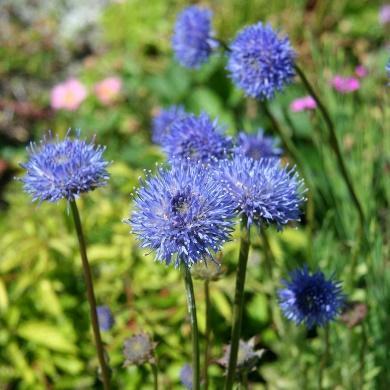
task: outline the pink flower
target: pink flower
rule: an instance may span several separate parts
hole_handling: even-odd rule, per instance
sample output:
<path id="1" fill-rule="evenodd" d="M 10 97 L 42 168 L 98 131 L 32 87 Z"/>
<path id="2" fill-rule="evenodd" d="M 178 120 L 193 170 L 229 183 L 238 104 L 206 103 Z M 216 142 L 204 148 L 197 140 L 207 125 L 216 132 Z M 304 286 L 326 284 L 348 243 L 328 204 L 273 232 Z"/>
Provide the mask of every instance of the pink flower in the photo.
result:
<path id="1" fill-rule="evenodd" d="M 299 112 L 307 110 L 312 110 L 316 108 L 317 106 L 316 102 L 312 96 L 306 96 L 304 97 L 295 99 L 290 105 L 290 107 L 291 111 L 295 112 Z"/>
<path id="2" fill-rule="evenodd" d="M 118 96 L 122 87 L 122 80 L 118 77 L 109 77 L 96 84 L 94 89 L 97 97 L 100 102 L 105 105 L 108 105 L 114 102 Z"/>
<path id="3" fill-rule="evenodd" d="M 56 110 L 61 109 L 72 111 L 76 110 L 80 105 L 82 101 L 86 98 L 87 94 L 87 89 L 81 82 L 76 79 L 71 78 L 64 82 L 57 85 L 52 89 L 51 94 L 51 104 L 52 108 Z"/>
<path id="4" fill-rule="evenodd" d="M 368 73 L 368 71 L 363 65 L 359 65 L 355 67 L 355 73 L 357 77 L 362 78 L 366 77 Z"/>
<path id="5" fill-rule="evenodd" d="M 332 78 L 331 83 L 332 87 L 336 90 L 341 93 L 347 93 L 355 91 L 359 89 L 360 87 L 360 82 L 357 78 L 353 77 L 345 77 L 338 75 L 337 75 Z"/>
<path id="6" fill-rule="evenodd" d="M 390 23 L 390 4 L 386 4 L 382 6 L 379 12 L 379 22 L 383 25 Z"/>

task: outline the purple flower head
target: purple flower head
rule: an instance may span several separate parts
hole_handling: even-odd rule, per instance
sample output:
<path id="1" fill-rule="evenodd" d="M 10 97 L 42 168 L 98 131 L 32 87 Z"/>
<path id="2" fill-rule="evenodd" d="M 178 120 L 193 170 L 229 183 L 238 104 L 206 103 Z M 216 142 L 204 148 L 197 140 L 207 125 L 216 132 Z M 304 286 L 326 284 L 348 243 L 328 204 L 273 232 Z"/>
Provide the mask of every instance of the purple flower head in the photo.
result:
<path id="1" fill-rule="evenodd" d="M 186 389 L 191 390 L 192 388 L 192 378 L 193 372 L 192 367 L 188 364 L 186 364 L 181 368 L 180 373 L 180 380 L 183 385 Z"/>
<path id="2" fill-rule="evenodd" d="M 231 199 L 219 181 L 214 180 L 209 168 L 199 163 L 178 160 L 173 162 L 170 169 L 159 168 L 156 175 L 141 182 L 142 187 L 136 192 L 134 212 L 129 220 L 124 222 L 132 225 L 133 232 L 139 237 L 142 247 L 148 248 L 156 252 L 156 259 L 169 265 L 173 262 L 176 267 L 183 263 L 189 267 L 201 260 L 206 261 L 215 252 L 219 251 L 224 243 L 229 239 L 233 226 L 234 206 Z"/>
<path id="3" fill-rule="evenodd" d="M 390 57 L 388 60 L 385 68 L 387 73 L 387 77 L 390 78 Z"/>
<path id="4" fill-rule="evenodd" d="M 235 149 L 235 153 L 240 153 L 244 155 L 253 159 L 258 160 L 261 158 L 272 157 L 278 157 L 282 154 L 282 150 L 276 146 L 277 141 L 272 137 L 268 137 L 264 135 L 264 131 L 260 128 L 256 134 L 248 134 L 244 132 L 239 132 L 237 139 L 237 145 Z"/>
<path id="5" fill-rule="evenodd" d="M 353 77 L 345 77 L 338 75 L 337 75 L 332 78 L 331 83 L 332 87 L 337 91 L 343 94 L 353 92 L 359 89 L 360 87 L 360 82 L 357 78 Z"/>
<path id="6" fill-rule="evenodd" d="M 125 357 L 125 366 L 134 365 L 141 365 L 146 363 L 150 363 L 154 362 L 154 351 L 156 344 L 152 340 L 148 334 L 144 333 L 139 333 L 125 340 L 123 353 Z"/>
<path id="7" fill-rule="evenodd" d="M 93 139 L 91 144 L 81 139 L 78 131 L 74 139 L 69 138 L 69 131 L 64 139 L 60 141 L 58 137 L 54 139 L 51 136 L 43 138 L 38 145 L 31 143 L 28 149 L 30 156 L 28 163 L 20 164 L 27 171 L 25 176 L 21 179 L 24 184 L 24 190 L 31 195 L 34 201 L 38 200 L 43 201 L 56 202 L 64 198 L 71 202 L 81 194 L 105 185 L 109 177 L 106 169 L 109 163 L 102 157 L 105 147 L 95 146 Z"/>
<path id="8" fill-rule="evenodd" d="M 98 320 L 100 329 L 104 331 L 109 331 L 113 326 L 115 322 L 114 318 L 110 309 L 108 306 L 98 306 L 97 309 Z"/>
<path id="9" fill-rule="evenodd" d="M 355 68 L 355 73 L 358 78 L 363 78 L 367 76 L 368 74 L 368 70 L 365 66 L 361 65 L 357 65 Z"/>
<path id="10" fill-rule="evenodd" d="M 277 91 L 281 91 L 285 85 L 291 82 L 295 74 L 294 67 L 294 60 L 295 54 L 287 37 L 279 37 L 270 25 L 264 25 L 261 22 L 247 27 L 240 31 L 230 46 L 231 52 L 230 51 L 227 67 L 231 78 L 238 88 L 243 90 L 247 96 L 263 100 L 268 99 L 272 99 Z"/>
<path id="11" fill-rule="evenodd" d="M 309 329 L 316 325 L 321 326 L 325 325 L 339 314 L 342 308 L 345 298 L 342 292 L 340 283 L 332 279 L 326 279 L 323 273 L 319 271 L 310 274 L 306 266 L 292 272 L 290 275 L 291 281 L 283 281 L 285 288 L 279 290 L 278 294 L 280 302 L 280 306 L 286 318 L 293 321 L 298 324 L 305 323 Z"/>
<path id="12" fill-rule="evenodd" d="M 182 158 L 189 158 L 194 161 L 210 162 L 224 158 L 232 150 L 232 143 L 231 139 L 223 134 L 223 130 L 218 124 L 216 120 L 212 121 L 205 112 L 197 116 L 193 114 L 189 114 L 174 122 L 171 128 L 171 131 L 164 140 L 163 147 L 169 159 Z"/>
<path id="13" fill-rule="evenodd" d="M 275 158 L 263 158 L 256 160 L 240 155 L 236 155 L 231 161 L 221 161 L 217 175 L 234 202 L 239 212 L 247 217 L 248 221 L 248 226 L 253 223 L 258 225 L 269 224 L 276 224 L 280 231 L 284 225 L 291 221 L 300 221 L 300 207 L 304 200 L 303 193 L 303 181 L 299 179 L 298 175 L 294 168 L 290 169 L 281 166 L 279 159 Z"/>
<path id="14" fill-rule="evenodd" d="M 292 112 L 299 112 L 309 110 L 313 110 L 317 107 L 317 103 L 316 102 L 312 96 L 303 96 L 305 97 L 294 99 L 290 105 L 290 108 Z"/>
<path id="15" fill-rule="evenodd" d="M 182 11 L 178 16 L 176 22 L 172 42 L 173 47 L 177 61 L 182 65 L 189 68 L 197 68 L 201 65 L 206 62 L 210 55 L 215 44 L 212 40 L 212 27 L 211 25 L 212 13 L 209 9 L 201 8 L 197 6 L 189 6 Z"/>
<path id="16" fill-rule="evenodd" d="M 173 124 L 176 120 L 179 120 L 187 114 L 182 106 L 173 105 L 165 109 L 161 109 L 159 113 L 153 118 L 152 129 L 153 133 L 152 138 L 153 142 L 159 144 L 163 144 L 165 139 L 170 132 Z"/>
<path id="17" fill-rule="evenodd" d="M 390 23 L 390 4 L 385 4 L 380 8 L 379 15 L 379 22 L 383 25 Z"/>

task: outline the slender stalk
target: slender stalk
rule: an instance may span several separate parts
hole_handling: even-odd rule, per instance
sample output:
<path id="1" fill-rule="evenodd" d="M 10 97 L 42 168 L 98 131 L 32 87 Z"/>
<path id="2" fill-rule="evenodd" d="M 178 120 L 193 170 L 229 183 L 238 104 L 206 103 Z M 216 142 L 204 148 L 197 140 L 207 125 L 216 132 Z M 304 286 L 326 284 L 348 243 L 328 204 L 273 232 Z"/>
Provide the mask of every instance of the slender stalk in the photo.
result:
<path id="1" fill-rule="evenodd" d="M 247 217 L 243 215 L 241 223 L 241 239 L 236 280 L 236 285 L 233 309 L 233 320 L 231 336 L 231 344 L 228 368 L 225 384 L 225 390 L 232 390 L 236 371 L 237 360 L 242 324 L 242 320 L 244 304 L 244 289 L 246 272 L 250 243 L 250 239 L 249 230 L 247 226 Z"/>
<path id="2" fill-rule="evenodd" d="M 87 295 L 89 303 L 91 321 L 94 335 L 98 358 L 101 370 L 101 376 L 105 390 L 109 390 L 110 388 L 109 370 L 105 360 L 103 343 L 101 338 L 96 307 L 96 302 L 91 272 L 87 256 L 86 245 L 82 228 L 80 217 L 76 203 L 76 201 L 71 201 L 70 203 L 78 239 L 80 252 L 82 263 L 87 292 Z"/>
<path id="3" fill-rule="evenodd" d="M 356 208 L 358 213 L 361 225 L 364 226 L 365 222 L 365 217 L 363 209 L 355 190 L 353 184 L 352 180 L 346 166 L 340 146 L 338 141 L 336 132 L 334 124 L 325 106 L 319 98 L 315 91 L 302 70 L 299 66 L 295 65 L 296 71 L 306 88 L 310 95 L 314 98 L 328 128 L 329 132 L 330 145 L 336 155 L 339 168 L 343 177 L 351 197 Z"/>
<path id="4" fill-rule="evenodd" d="M 325 349 L 323 357 L 320 363 L 318 381 L 318 387 L 320 390 L 323 389 L 323 375 L 324 371 L 328 364 L 329 360 L 330 350 L 329 329 L 329 325 L 325 325 L 324 329 L 324 333 Z"/>
<path id="5" fill-rule="evenodd" d="M 158 369 L 157 364 L 156 362 L 152 362 L 151 365 L 153 376 L 153 378 L 154 390 L 158 390 Z"/>
<path id="6" fill-rule="evenodd" d="M 205 304 L 206 308 L 205 309 L 206 327 L 205 332 L 205 340 L 204 363 L 204 390 L 208 390 L 208 383 L 209 385 L 208 376 L 209 354 L 211 326 L 210 300 L 209 285 L 209 280 L 205 280 L 204 282 Z"/>
<path id="7" fill-rule="evenodd" d="M 192 363 L 193 377 L 192 388 L 195 390 L 200 390 L 200 368 L 199 345 L 199 336 L 197 320 L 196 308 L 194 292 L 191 274 L 190 269 L 184 264 L 184 275 L 187 299 L 188 309 L 189 312 L 192 330 Z"/>

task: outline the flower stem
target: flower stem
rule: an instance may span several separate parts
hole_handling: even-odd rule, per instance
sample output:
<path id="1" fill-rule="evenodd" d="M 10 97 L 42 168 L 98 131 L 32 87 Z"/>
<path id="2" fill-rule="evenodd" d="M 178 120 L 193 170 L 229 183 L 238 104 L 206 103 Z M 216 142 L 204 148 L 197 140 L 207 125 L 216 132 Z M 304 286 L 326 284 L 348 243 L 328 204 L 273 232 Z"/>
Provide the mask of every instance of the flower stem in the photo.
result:
<path id="1" fill-rule="evenodd" d="M 204 390 L 208 390 L 208 374 L 209 356 L 209 352 L 211 325 L 210 301 L 209 284 L 209 280 L 205 280 L 204 282 L 205 304 L 206 308 L 205 309 L 206 327 L 205 332 L 205 340 L 204 363 Z"/>
<path id="2" fill-rule="evenodd" d="M 185 285 L 186 289 L 187 301 L 191 324 L 192 330 L 192 358 L 193 382 L 192 388 L 195 390 L 200 390 L 200 368 L 199 345 L 199 336 L 197 320 L 196 308 L 194 292 L 191 274 L 190 270 L 185 264 L 184 266 Z"/>
<path id="3" fill-rule="evenodd" d="M 233 309 L 233 320 L 231 336 L 231 344 L 228 368 L 225 384 L 225 390 L 232 390 L 236 371 L 237 359 L 241 332 L 244 301 L 244 290 L 246 271 L 247 266 L 250 243 L 249 229 L 247 225 L 247 217 L 243 215 L 241 223 L 241 238 L 238 263 L 238 267 L 236 279 L 236 285 Z"/>
<path id="4" fill-rule="evenodd" d="M 320 363 L 318 381 L 318 387 L 320 390 L 323 389 L 323 375 L 324 371 L 328 364 L 330 351 L 329 330 L 329 325 L 325 325 L 324 329 L 324 333 L 325 349 L 324 354 Z"/>
<path id="5" fill-rule="evenodd" d="M 365 217 L 363 209 L 358 197 L 356 193 L 349 173 L 346 166 L 338 140 L 334 124 L 325 106 L 319 98 L 315 91 L 302 70 L 298 65 L 295 65 L 295 69 L 300 78 L 310 95 L 314 98 L 321 113 L 329 130 L 330 144 L 337 158 L 338 165 L 356 209 L 357 209 L 361 225 L 361 226 L 365 226 Z"/>
<path id="6" fill-rule="evenodd" d="M 71 201 L 70 203 L 78 239 L 80 252 L 82 263 L 87 292 L 87 295 L 89 303 L 91 321 L 94 335 L 98 358 L 101 369 L 101 375 L 104 387 L 105 390 L 109 390 L 110 388 L 109 370 L 104 355 L 104 349 L 100 333 L 96 307 L 96 302 L 91 272 L 87 256 L 85 239 L 84 238 L 80 217 L 76 203 L 76 201 Z"/>
<path id="7" fill-rule="evenodd" d="M 152 362 L 151 365 L 153 376 L 154 390 L 158 390 L 158 369 L 157 364 L 156 362 Z"/>

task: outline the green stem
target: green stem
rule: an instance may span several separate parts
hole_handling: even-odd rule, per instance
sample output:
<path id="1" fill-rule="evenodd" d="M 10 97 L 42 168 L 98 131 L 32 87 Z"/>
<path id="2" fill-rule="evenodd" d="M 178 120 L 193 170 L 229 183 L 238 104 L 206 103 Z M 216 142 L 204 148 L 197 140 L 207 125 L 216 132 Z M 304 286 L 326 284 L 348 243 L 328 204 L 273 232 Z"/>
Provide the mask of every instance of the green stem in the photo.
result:
<path id="1" fill-rule="evenodd" d="M 195 390 L 200 390 L 200 368 L 199 345 L 199 336 L 197 320 L 196 308 L 194 292 L 191 274 L 190 269 L 184 264 L 184 271 L 186 292 L 187 298 L 188 310 L 189 312 L 192 331 L 192 363 L 193 377 L 192 388 Z"/>
<path id="2" fill-rule="evenodd" d="M 355 191 L 352 181 L 346 166 L 340 146 L 338 141 L 336 132 L 334 124 L 325 106 L 319 98 L 315 91 L 302 70 L 299 66 L 295 65 L 296 71 L 306 88 L 310 95 L 314 98 L 328 128 L 329 132 L 330 141 L 330 145 L 336 155 L 339 168 L 343 177 L 351 197 L 356 208 L 358 213 L 361 225 L 364 226 L 365 224 L 365 217 L 363 209 Z"/>
<path id="3" fill-rule="evenodd" d="M 210 301 L 209 284 L 209 280 L 204 280 L 205 306 L 206 306 L 205 313 L 206 322 L 205 337 L 205 341 L 204 362 L 204 390 L 208 390 L 208 373 L 210 342 L 211 324 Z"/>
<path id="4" fill-rule="evenodd" d="M 247 224 L 247 217 L 243 215 L 241 223 L 241 239 L 236 280 L 236 285 L 233 309 L 233 320 L 231 336 L 231 344 L 228 368 L 225 384 L 225 390 L 232 390 L 236 371 L 237 360 L 242 324 L 242 320 L 244 304 L 244 289 L 246 272 L 250 243 L 250 239 L 249 230 Z"/>
<path id="5" fill-rule="evenodd" d="M 70 203 L 78 239 L 80 252 L 82 263 L 87 292 L 87 295 L 89 303 L 91 321 L 94 335 L 98 358 L 101 370 L 101 375 L 104 387 L 105 390 L 110 390 L 110 380 L 109 371 L 104 354 L 104 349 L 100 333 L 96 306 L 96 302 L 91 272 L 87 256 L 85 239 L 84 238 L 80 217 L 76 203 L 76 201 L 71 201 Z"/>
<path id="6" fill-rule="evenodd" d="M 151 365 L 153 376 L 153 378 L 154 390 L 158 390 L 158 369 L 157 364 L 156 362 L 152 362 Z"/>
<path id="7" fill-rule="evenodd" d="M 325 349 L 323 357 L 320 363 L 319 373 L 318 382 L 318 386 L 320 390 L 323 389 L 323 375 L 324 371 L 328 364 L 329 360 L 330 349 L 329 330 L 329 325 L 325 325 L 324 329 Z"/>

